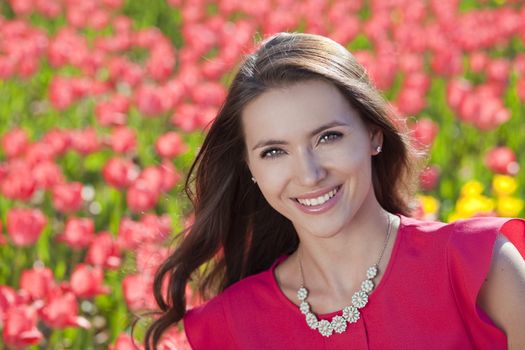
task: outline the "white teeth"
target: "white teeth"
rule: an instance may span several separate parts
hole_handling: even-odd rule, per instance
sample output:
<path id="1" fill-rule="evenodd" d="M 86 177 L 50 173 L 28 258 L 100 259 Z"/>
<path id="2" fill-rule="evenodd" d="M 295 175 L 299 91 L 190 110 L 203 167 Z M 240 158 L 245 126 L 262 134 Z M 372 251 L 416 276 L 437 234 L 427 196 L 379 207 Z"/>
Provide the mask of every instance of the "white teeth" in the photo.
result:
<path id="1" fill-rule="evenodd" d="M 297 199 L 300 204 L 307 206 L 314 206 L 323 204 L 331 198 L 337 193 L 338 189 L 333 189 L 325 195 L 310 199 Z"/>

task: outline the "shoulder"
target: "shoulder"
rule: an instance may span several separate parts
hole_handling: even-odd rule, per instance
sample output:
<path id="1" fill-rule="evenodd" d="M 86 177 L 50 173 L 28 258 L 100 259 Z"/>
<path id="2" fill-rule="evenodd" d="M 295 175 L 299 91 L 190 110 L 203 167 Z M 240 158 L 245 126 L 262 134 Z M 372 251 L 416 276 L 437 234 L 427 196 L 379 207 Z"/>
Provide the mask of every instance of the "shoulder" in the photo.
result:
<path id="1" fill-rule="evenodd" d="M 494 244 L 491 262 L 490 269 L 480 290 L 478 298 L 478 304 L 502 330 L 504 330 L 508 337 L 509 349 L 525 348 L 525 335 L 522 330 L 525 326 L 525 305 L 523 302 L 523 295 L 525 295 L 525 262 L 523 252 L 520 253 L 515 244 L 511 243 L 505 235 L 501 233 L 497 236 Z M 521 226 L 521 234 L 523 238 L 523 232 L 524 222 L 515 221 L 509 224 L 518 231 L 511 231 L 514 235 L 518 234 Z"/>
<path id="2" fill-rule="evenodd" d="M 202 349 L 217 348 L 226 349 L 231 347 L 234 341 L 232 334 L 233 326 L 235 322 L 234 315 L 240 313 L 249 313 L 263 299 L 270 298 L 271 290 L 271 278 L 272 268 L 260 273 L 249 276 L 228 287 L 221 293 L 198 307 L 188 310 L 185 315 L 183 321 L 186 334 L 193 349 Z"/>
<path id="3" fill-rule="evenodd" d="M 433 235 L 425 235 L 429 238 L 443 238 L 447 240 L 450 245 L 454 246 L 468 244 L 469 241 L 480 243 L 484 236 L 489 242 L 492 247 L 498 233 L 502 233 L 510 241 L 515 245 L 522 255 L 525 255 L 525 220 L 517 218 L 487 217 L 475 217 L 447 223 L 436 221 L 424 221 L 408 217 L 402 217 L 402 223 L 404 234 L 408 235 L 433 233 Z"/>

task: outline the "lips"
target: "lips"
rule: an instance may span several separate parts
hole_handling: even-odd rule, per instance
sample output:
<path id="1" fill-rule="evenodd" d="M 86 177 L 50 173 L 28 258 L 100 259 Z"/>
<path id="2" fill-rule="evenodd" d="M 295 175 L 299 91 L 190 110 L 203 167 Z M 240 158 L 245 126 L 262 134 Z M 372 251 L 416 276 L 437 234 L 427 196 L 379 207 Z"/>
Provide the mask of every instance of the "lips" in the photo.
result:
<path id="1" fill-rule="evenodd" d="M 324 194 L 317 196 L 313 196 L 309 198 L 295 198 L 296 201 L 300 204 L 308 207 L 312 207 L 322 205 L 327 202 L 336 195 L 339 190 L 342 186 L 339 186 L 335 187 L 329 191 L 324 193 Z"/>
<path id="2" fill-rule="evenodd" d="M 328 190 L 325 190 L 312 193 L 307 196 L 303 196 L 295 198 L 292 198 L 293 202 L 297 208 L 301 211 L 306 214 L 313 215 L 319 215 L 329 211 L 332 208 L 337 205 L 341 199 L 343 190 L 342 185 L 339 185 Z"/>

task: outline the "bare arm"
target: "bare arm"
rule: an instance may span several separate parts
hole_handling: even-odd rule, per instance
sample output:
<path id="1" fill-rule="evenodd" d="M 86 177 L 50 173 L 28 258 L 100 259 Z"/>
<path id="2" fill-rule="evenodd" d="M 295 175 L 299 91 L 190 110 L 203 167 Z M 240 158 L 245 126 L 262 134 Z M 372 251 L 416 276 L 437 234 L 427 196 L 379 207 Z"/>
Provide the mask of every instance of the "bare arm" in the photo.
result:
<path id="1" fill-rule="evenodd" d="M 505 236 L 499 234 L 496 240 L 490 270 L 478 296 L 477 303 L 500 328 L 506 333 L 508 340 L 508 349 L 512 350 L 519 349 L 525 349 L 525 261 L 516 248 Z"/>

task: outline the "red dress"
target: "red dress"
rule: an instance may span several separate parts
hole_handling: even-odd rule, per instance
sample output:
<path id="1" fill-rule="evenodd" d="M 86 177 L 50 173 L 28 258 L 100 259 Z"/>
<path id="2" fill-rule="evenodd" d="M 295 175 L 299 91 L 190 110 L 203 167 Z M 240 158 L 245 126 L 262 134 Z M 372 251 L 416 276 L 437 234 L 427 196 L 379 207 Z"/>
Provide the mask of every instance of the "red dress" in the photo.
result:
<path id="1" fill-rule="evenodd" d="M 464 220 L 451 224 L 421 221 L 401 216 L 401 222 L 392 253 L 383 277 L 377 287 L 371 292 L 368 303 L 361 311 L 361 317 L 357 323 L 349 324 L 345 333 L 324 337 L 318 332 L 308 328 L 304 316 L 279 288 L 273 273 L 275 268 L 285 257 L 278 259 L 270 269 L 243 279 L 228 288 L 222 293 L 199 307 L 188 311 L 183 320 L 188 339 L 193 349 L 367 349 L 381 350 L 396 349 L 506 349 L 506 337 L 476 305 L 476 297 L 490 266 L 494 242 L 498 232 L 505 234 L 525 257 L 525 221 L 520 219 L 480 218 Z M 329 320 L 339 312 L 317 316 Z"/>

